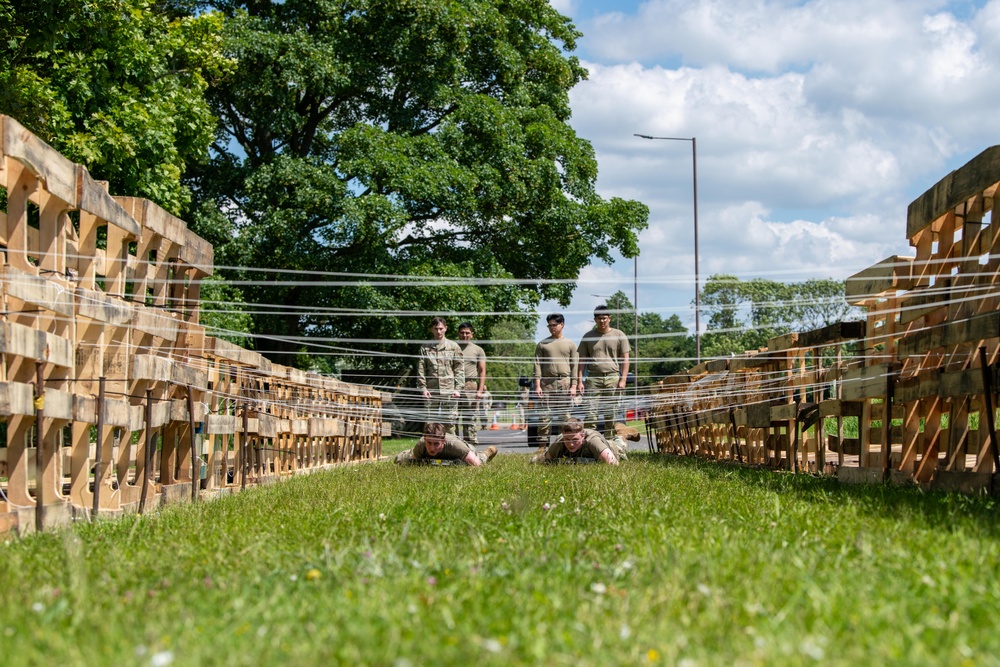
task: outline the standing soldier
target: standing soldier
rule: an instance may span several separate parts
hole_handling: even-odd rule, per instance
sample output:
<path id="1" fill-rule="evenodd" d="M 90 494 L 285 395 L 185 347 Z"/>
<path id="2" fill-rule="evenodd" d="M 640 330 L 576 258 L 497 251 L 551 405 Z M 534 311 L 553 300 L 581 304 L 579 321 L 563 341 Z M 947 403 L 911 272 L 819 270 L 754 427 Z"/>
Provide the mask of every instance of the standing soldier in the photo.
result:
<path id="1" fill-rule="evenodd" d="M 480 420 L 481 410 L 481 405 L 486 387 L 486 356 L 484 350 L 472 341 L 474 334 L 473 326 L 469 322 L 464 322 L 458 326 L 459 344 L 463 354 L 465 379 L 460 409 L 461 425 L 459 436 L 466 442 L 474 447 L 478 445 L 478 432 L 482 427 Z"/>
<path id="2" fill-rule="evenodd" d="M 458 402 L 464 382 L 464 365 L 461 347 L 454 341 L 446 339 L 447 325 L 443 317 L 434 317 L 430 328 L 433 340 L 420 346 L 417 374 L 418 385 L 425 400 L 427 416 L 426 421 L 446 423 L 447 433 L 454 434 L 458 416 Z"/>
<path id="3" fill-rule="evenodd" d="M 579 357 L 578 382 L 584 389 L 585 405 L 585 423 L 587 428 L 595 429 L 601 413 L 604 418 L 604 433 L 607 438 L 611 437 L 619 402 L 620 391 L 625 388 L 629 365 L 630 346 L 627 338 L 623 332 L 610 326 L 610 312 L 606 305 L 599 305 L 594 312 L 595 327 L 585 334 L 578 347 Z M 587 377 L 585 385 L 583 378 L 585 373 Z"/>
<path id="4" fill-rule="evenodd" d="M 546 320 L 550 335 L 537 344 L 534 357 L 534 389 L 541 405 L 541 412 L 538 430 L 541 448 L 547 448 L 554 423 L 557 430 L 567 418 L 577 392 L 578 355 L 577 346 L 569 340 L 563 337 L 564 315 L 556 313 L 548 316 Z"/>

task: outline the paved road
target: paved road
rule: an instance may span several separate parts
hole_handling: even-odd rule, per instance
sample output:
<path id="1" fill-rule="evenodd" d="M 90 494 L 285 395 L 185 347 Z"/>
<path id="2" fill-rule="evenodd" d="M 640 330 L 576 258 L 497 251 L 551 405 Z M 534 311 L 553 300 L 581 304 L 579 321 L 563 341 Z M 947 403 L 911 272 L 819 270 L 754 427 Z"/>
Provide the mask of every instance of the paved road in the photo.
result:
<path id="1" fill-rule="evenodd" d="M 534 453 L 535 448 L 528 446 L 526 431 L 522 430 L 513 431 L 505 428 L 497 430 L 483 430 L 478 432 L 479 450 L 491 445 L 496 445 L 501 453 Z M 645 434 L 643 433 L 639 442 L 629 442 L 629 451 L 648 451 Z"/>

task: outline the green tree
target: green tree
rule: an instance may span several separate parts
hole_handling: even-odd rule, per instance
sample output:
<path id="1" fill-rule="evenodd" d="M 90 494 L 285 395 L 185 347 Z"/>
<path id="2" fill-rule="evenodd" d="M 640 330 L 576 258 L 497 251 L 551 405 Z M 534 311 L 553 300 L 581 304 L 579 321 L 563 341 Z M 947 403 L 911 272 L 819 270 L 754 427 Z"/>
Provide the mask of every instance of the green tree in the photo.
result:
<path id="1" fill-rule="evenodd" d="M 226 16 L 226 52 L 239 63 L 233 74 L 213 83 L 208 96 L 221 123 L 211 164 L 191 174 L 200 202 L 191 210 L 199 231 L 215 243 L 220 263 L 244 267 L 271 267 L 364 276 L 374 274 L 476 278 L 465 286 L 437 280 L 326 285 L 309 279 L 267 284 L 269 276 L 247 270 L 228 274 L 246 280 L 245 293 L 249 301 L 282 305 L 285 313 L 255 315 L 254 331 L 275 336 L 266 354 L 283 363 L 305 363 L 303 335 L 381 340 L 426 338 L 426 321 L 392 317 L 395 311 L 527 312 L 544 297 L 567 304 L 574 285 L 544 282 L 511 286 L 507 279 L 572 279 L 595 257 L 610 262 L 615 249 L 628 258 L 637 253 L 636 233 L 646 225 L 649 210 L 639 202 L 598 197 L 595 190 L 597 166 L 593 148 L 570 128 L 569 90 L 587 74 L 571 52 L 580 33 L 544 0 L 301 0 L 241 2 L 234 0 L 215 3 Z M 399 355 L 366 357 L 366 364 L 399 366 L 409 358 Z M 500 315 L 481 317 L 482 337 L 489 337 Z M 350 307 L 364 315 L 329 314 Z M 225 219 L 208 214 L 224 210 Z"/>
<path id="2" fill-rule="evenodd" d="M 208 78 L 221 75 L 230 64 L 221 56 L 222 15 L 207 13 L 196 16 L 180 15 L 176 9 L 142 0 L 54 0 L 47 2 L 0 0 L 0 64 L 0 112 L 11 116 L 73 161 L 84 164 L 97 179 L 109 181 L 111 193 L 146 197 L 177 214 L 191 198 L 181 174 L 195 162 L 206 160 L 216 122 L 204 97 Z"/>
<path id="3" fill-rule="evenodd" d="M 639 314 L 639 332 L 640 336 L 637 360 L 637 376 L 640 385 L 654 385 L 668 376 L 682 371 L 692 366 L 696 355 L 696 342 L 694 336 L 690 334 L 678 315 L 674 314 L 664 319 L 657 313 L 648 312 Z"/>
<path id="4" fill-rule="evenodd" d="M 844 283 L 830 279 L 814 279 L 799 283 L 784 283 L 758 278 L 743 282 L 733 275 L 715 274 L 707 280 L 700 296 L 702 312 L 709 315 L 707 332 L 702 336 L 703 355 L 707 357 L 735 354 L 766 347 L 768 339 L 794 331 L 806 331 L 856 316 L 857 309 L 850 306 L 844 298 Z"/>
<path id="5" fill-rule="evenodd" d="M 536 321 L 529 317 L 504 318 L 492 328 L 492 342 L 484 345 L 487 356 L 487 385 L 495 400 L 516 401 L 519 393 L 518 379 L 522 377 L 531 377 L 533 373 L 533 358 L 535 346 L 533 339 Z"/>

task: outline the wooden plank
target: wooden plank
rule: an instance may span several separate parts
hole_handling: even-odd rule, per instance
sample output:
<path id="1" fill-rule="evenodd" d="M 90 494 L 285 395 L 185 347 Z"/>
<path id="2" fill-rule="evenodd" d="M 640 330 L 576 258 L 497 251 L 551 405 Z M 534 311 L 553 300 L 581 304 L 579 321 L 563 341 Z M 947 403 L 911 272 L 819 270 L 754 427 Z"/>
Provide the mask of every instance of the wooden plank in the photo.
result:
<path id="1" fill-rule="evenodd" d="M 12 296 L 25 302 L 54 312 L 69 317 L 73 317 L 75 305 L 72 290 L 67 290 L 61 285 L 50 281 L 43 277 L 29 274 L 17 269 L 12 266 L 8 265 L 3 268 L 3 285 L 8 296 Z"/>
<path id="2" fill-rule="evenodd" d="M 44 412 L 44 417 L 59 420 L 72 421 L 74 418 L 74 398 L 72 393 L 46 387 L 43 398 Z"/>
<path id="3" fill-rule="evenodd" d="M 132 305 L 119 297 L 107 295 L 99 291 L 82 288 L 77 288 L 75 294 L 76 313 L 78 317 L 83 317 L 114 326 L 122 326 L 127 324 L 131 321 L 133 310 Z"/>
<path id="4" fill-rule="evenodd" d="M 859 400 L 867 398 L 880 397 L 885 396 L 886 382 L 886 377 L 890 371 L 891 365 L 884 363 L 844 371 L 842 383 L 842 400 Z"/>
<path id="5" fill-rule="evenodd" d="M 219 434 L 224 435 L 236 433 L 237 417 L 232 415 L 216 415 L 210 414 L 206 416 L 205 427 L 206 434 L 211 435 Z"/>
<path id="6" fill-rule="evenodd" d="M 880 468 L 854 468 L 845 466 L 841 466 L 838 470 L 838 480 L 843 483 L 858 484 L 880 484 L 883 479 L 883 470 Z"/>
<path id="7" fill-rule="evenodd" d="M 992 312 L 923 329 L 903 337 L 897 343 L 898 354 L 902 357 L 921 355 L 940 348 L 994 338 L 1000 338 L 1000 313 Z"/>
<path id="8" fill-rule="evenodd" d="M 154 355 L 133 355 L 130 367 L 129 379 L 135 381 L 139 380 L 155 382 L 169 382 L 172 377 L 172 369 L 174 362 L 167 358 Z"/>
<path id="9" fill-rule="evenodd" d="M 798 403 L 788 403 L 780 405 L 771 406 L 770 413 L 770 421 L 786 421 L 796 419 L 799 405 Z"/>
<path id="10" fill-rule="evenodd" d="M 43 182 L 46 190 L 72 207 L 78 206 L 77 191 L 77 165 L 58 152 L 9 116 L 0 115 L 0 154 L 16 160 L 25 166 Z"/>
<path id="11" fill-rule="evenodd" d="M 865 324 L 864 320 L 837 322 L 826 326 L 798 334 L 798 343 L 799 347 L 809 348 L 818 347 L 840 343 L 846 341 L 861 339 L 865 336 Z"/>
<path id="12" fill-rule="evenodd" d="M 121 205 L 113 199 L 104 186 L 95 181 L 90 175 L 87 169 L 78 165 L 77 184 L 79 195 L 79 208 L 92 214 L 125 232 L 129 237 L 137 239 L 141 233 L 140 225 Z"/>
<path id="13" fill-rule="evenodd" d="M 309 437 L 330 437 L 341 436 L 346 434 L 345 422 L 338 419 L 316 418 L 309 418 Z"/>
<path id="14" fill-rule="evenodd" d="M 986 149 L 963 166 L 951 172 L 910 204 L 907 211 L 907 238 L 912 239 L 922 230 L 950 211 L 954 211 L 958 206 L 1000 181 L 1000 146 L 993 146 Z"/>
<path id="15" fill-rule="evenodd" d="M 133 311 L 132 326 L 139 331 L 172 342 L 176 341 L 178 333 L 179 323 L 175 315 L 154 308 L 150 308 L 136 304 Z"/>
<path id="16" fill-rule="evenodd" d="M 930 483 L 930 490 L 952 493 L 956 492 L 967 494 L 980 493 L 990 488 L 991 473 L 985 472 L 953 471 L 940 469 L 935 471 Z"/>
<path id="17" fill-rule="evenodd" d="M 34 389 L 33 385 L 15 382 L 0 382 L 0 415 L 6 416 L 23 415 L 29 416 L 34 415 L 34 408 L 33 401 Z"/>
<path id="18" fill-rule="evenodd" d="M 845 298 L 849 304 L 858 306 L 870 303 L 888 292 L 911 289 L 913 285 L 911 277 L 911 265 L 914 258 L 898 256 L 891 256 L 847 278 L 845 285 Z"/>

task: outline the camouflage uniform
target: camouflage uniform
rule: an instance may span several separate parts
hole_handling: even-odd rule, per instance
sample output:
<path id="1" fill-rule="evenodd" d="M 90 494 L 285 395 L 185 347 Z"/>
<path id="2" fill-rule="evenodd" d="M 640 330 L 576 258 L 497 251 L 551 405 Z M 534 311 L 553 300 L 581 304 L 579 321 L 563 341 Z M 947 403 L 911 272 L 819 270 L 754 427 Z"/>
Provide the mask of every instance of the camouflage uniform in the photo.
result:
<path id="1" fill-rule="evenodd" d="M 544 438 L 544 444 L 548 446 L 548 439 L 553 429 L 554 422 L 556 433 L 569 414 L 572 406 L 571 387 L 577 386 L 578 354 L 576 345 L 566 338 L 550 336 L 537 344 L 534 357 L 534 379 L 542 389 L 540 416 L 538 430 L 539 437 Z"/>
<path id="2" fill-rule="evenodd" d="M 455 341 L 446 339 L 441 341 L 432 341 L 421 346 L 418 363 L 417 376 L 418 388 L 429 390 L 431 398 L 425 399 L 426 409 L 425 422 L 440 422 L 446 425 L 447 433 L 454 434 L 458 420 L 458 400 L 451 395 L 455 392 L 461 391 L 465 380 L 462 350 Z"/>
<path id="3" fill-rule="evenodd" d="M 606 449 L 610 449 L 617 459 L 626 460 L 627 444 L 622 437 L 616 436 L 609 441 L 598 431 L 591 429 L 584 429 L 585 438 L 580 448 L 575 452 L 569 452 L 564 443 L 564 436 L 560 435 L 548 448 L 546 452 L 537 454 L 531 458 L 530 463 L 540 463 L 546 461 L 557 461 L 561 459 L 567 459 L 590 458 L 600 460 L 601 453 Z"/>
<path id="4" fill-rule="evenodd" d="M 445 443 L 442 451 L 433 457 L 427 454 L 424 438 L 420 438 L 415 446 L 411 449 L 402 451 L 396 455 L 395 460 L 396 464 L 414 463 L 422 461 L 464 461 L 470 452 L 474 452 L 483 464 L 487 463 L 490 459 L 487 452 L 475 452 L 474 448 L 455 435 L 447 434 L 445 438 Z"/>
<path id="5" fill-rule="evenodd" d="M 607 438 L 612 437 L 613 429 L 620 407 L 620 391 L 617 386 L 621 378 L 621 369 L 620 360 L 630 352 L 629 341 L 622 331 L 611 327 L 606 334 L 601 334 L 596 327 L 583 336 L 579 346 L 580 368 L 581 375 L 586 373 L 584 400 L 585 404 L 585 427 L 596 428 L 599 414 L 603 414 L 605 424 L 604 433 Z"/>
<path id="6" fill-rule="evenodd" d="M 474 446 L 478 445 L 478 432 L 482 427 L 481 414 L 482 412 L 480 399 L 476 397 L 479 390 L 479 361 L 485 363 L 486 357 L 484 350 L 479 346 L 473 343 L 460 341 L 459 345 L 462 349 L 463 354 L 465 379 L 460 408 L 461 425 L 460 436 L 468 443 Z"/>

